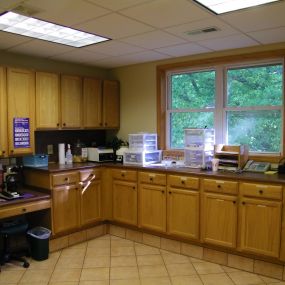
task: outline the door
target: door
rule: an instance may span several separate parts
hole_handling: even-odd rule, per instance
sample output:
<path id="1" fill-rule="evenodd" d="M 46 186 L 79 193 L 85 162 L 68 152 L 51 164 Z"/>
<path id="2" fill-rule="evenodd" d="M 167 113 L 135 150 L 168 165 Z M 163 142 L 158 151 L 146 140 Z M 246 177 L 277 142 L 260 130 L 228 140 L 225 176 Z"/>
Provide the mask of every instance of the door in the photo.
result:
<path id="1" fill-rule="evenodd" d="M 82 119 L 82 79 L 77 76 L 73 76 L 63 75 L 61 78 L 61 108 L 62 114 L 61 112 L 62 122 L 62 128 L 80 128 Z"/>
<path id="2" fill-rule="evenodd" d="M 117 221 L 133 225 L 137 225 L 137 186 L 136 182 L 122 181 L 118 180 L 114 180 L 113 183 L 113 219 Z"/>
<path id="3" fill-rule="evenodd" d="M 166 232 L 166 188 L 165 186 L 145 184 L 139 184 L 139 224 L 141 227 L 161 232 Z"/>
<path id="4" fill-rule="evenodd" d="M 269 256 L 275 257 L 279 256 L 280 239 L 281 223 L 281 202 L 266 200 L 251 199 L 243 198 L 241 202 L 240 209 L 240 248 L 242 251 Z"/>
<path id="5" fill-rule="evenodd" d="M 8 151 L 7 126 L 7 104 L 6 83 L 6 70 L 4 67 L 0 67 L 0 156 L 6 156 Z"/>
<path id="6" fill-rule="evenodd" d="M 83 85 L 83 125 L 84 128 L 96 128 L 101 127 L 103 126 L 102 119 L 102 81 L 98 79 L 90 78 L 84 78 Z"/>
<path id="7" fill-rule="evenodd" d="M 79 217 L 80 211 L 79 204 L 79 188 L 75 185 L 67 185 L 65 186 L 60 186 L 53 188 L 52 196 L 52 200 L 53 220 L 54 234 L 78 228 L 80 225 L 80 221 Z"/>
<path id="8" fill-rule="evenodd" d="M 117 81 L 104 80 L 103 83 L 103 121 L 104 127 L 109 128 L 119 128 L 120 124 L 120 103 L 119 82 Z"/>
<path id="9" fill-rule="evenodd" d="M 81 225 L 86 225 L 100 220 L 101 218 L 101 180 L 96 180 L 87 185 L 82 185 L 81 190 L 80 188 L 81 194 Z"/>
<path id="10" fill-rule="evenodd" d="M 59 75 L 54 73 L 36 72 L 36 129 L 56 129 L 60 127 L 59 112 Z"/>
<path id="11" fill-rule="evenodd" d="M 184 190 L 172 187 L 168 187 L 167 206 L 167 218 L 168 216 L 167 229 L 168 233 L 190 239 L 198 240 L 199 236 L 199 191 Z"/>
<path id="12" fill-rule="evenodd" d="M 28 154 L 34 152 L 34 128 L 35 106 L 35 75 L 34 71 L 12 68 L 7 68 L 7 90 L 8 120 L 8 133 L 9 151 L 9 155 Z"/>
<path id="13" fill-rule="evenodd" d="M 236 248 L 237 221 L 237 197 L 228 195 L 223 195 L 208 193 L 203 193 L 202 209 L 201 232 L 201 236 L 202 242 L 213 244 L 230 248 Z"/>

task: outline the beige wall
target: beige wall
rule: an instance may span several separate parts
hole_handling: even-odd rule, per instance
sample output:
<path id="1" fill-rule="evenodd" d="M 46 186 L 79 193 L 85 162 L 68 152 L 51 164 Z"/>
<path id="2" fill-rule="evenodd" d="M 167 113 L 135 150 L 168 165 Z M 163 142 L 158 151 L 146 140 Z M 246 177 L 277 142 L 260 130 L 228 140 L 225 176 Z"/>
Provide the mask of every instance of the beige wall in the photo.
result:
<path id="1" fill-rule="evenodd" d="M 110 71 L 112 77 L 120 81 L 121 89 L 121 127 L 118 133 L 118 137 L 127 140 L 129 133 L 140 132 L 156 132 L 156 66 L 171 63 L 187 61 L 199 59 L 247 53 L 285 48 L 285 43 L 281 43 L 279 44 L 232 50 L 220 52 L 210 53 L 199 55 L 154 62 L 118 68 L 116 68 Z"/>

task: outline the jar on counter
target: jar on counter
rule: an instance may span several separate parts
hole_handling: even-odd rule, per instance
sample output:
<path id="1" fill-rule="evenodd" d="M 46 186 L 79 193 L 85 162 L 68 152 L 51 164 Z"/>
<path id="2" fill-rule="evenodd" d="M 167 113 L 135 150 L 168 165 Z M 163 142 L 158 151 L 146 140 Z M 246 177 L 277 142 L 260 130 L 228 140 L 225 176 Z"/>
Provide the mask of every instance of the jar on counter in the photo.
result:
<path id="1" fill-rule="evenodd" d="M 87 149 L 84 143 L 82 143 L 78 140 L 76 144 L 74 145 L 73 156 L 73 162 L 87 162 Z"/>

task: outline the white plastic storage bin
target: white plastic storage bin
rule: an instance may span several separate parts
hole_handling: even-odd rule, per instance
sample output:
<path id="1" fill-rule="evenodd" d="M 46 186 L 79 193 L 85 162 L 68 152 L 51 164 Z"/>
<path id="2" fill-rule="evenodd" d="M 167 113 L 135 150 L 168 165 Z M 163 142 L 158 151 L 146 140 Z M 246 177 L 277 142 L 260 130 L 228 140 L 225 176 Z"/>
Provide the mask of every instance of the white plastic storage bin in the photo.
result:
<path id="1" fill-rule="evenodd" d="M 129 149 L 140 151 L 152 151 L 157 150 L 157 134 L 145 133 L 140 133 L 136 134 L 129 134 Z"/>
<path id="2" fill-rule="evenodd" d="M 124 155 L 123 162 L 126 165 L 138 165 L 142 166 L 147 165 L 161 161 L 161 152 L 160 150 L 150 151 L 140 151 L 132 150 L 128 149 L 130 150 L 125 151 L 123 155 Z"/>
<path id="3" fill-rule="evenodd" d="M 184 132 L 184 144 L 185 148 L 187 148 L 195 150 L 213 150 L 214 148 L 215 138 L 215 134 L 214 129 L 185 129 Z"/>
<path id="4" fill-rule="evenodd" d="M 212 150 L 209 151 L 199 150 L 185 149 L 184 151 L 184 155 L 185 165 L 194 168 L 203 168 L 211 165 L 211 161 L 213 157 L 213 153 L 214 154 Z"/>

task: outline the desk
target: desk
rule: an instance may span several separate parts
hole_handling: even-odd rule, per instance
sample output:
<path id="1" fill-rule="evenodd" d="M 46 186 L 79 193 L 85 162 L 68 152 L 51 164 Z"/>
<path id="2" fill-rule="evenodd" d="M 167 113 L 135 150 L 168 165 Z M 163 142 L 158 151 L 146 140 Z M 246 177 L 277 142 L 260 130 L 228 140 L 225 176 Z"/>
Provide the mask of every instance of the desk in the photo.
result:
<path id="1" fill-rule="evenodd" d="M 51 203 L 50 196 L 49 194 L 36 191 L 32 190 L 28 188 L 24 188 L 20 190 L 20 192 L 33 194 L 33 196 L 29 198 L 20 198 L 7 201 L 8 200 L 0 200 L 0 219 L 11 217 L 41 210 L 48 209 L 51 207 Z"/>

